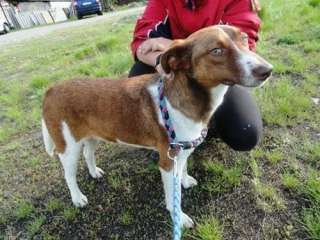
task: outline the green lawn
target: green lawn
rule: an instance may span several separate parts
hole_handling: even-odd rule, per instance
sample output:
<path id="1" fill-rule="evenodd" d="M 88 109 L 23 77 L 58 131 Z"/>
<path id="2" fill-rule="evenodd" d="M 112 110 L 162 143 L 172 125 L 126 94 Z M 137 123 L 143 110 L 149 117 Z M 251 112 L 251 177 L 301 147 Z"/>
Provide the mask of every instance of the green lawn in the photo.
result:
<path id="1" fill-rule="evenodd" d="M 171 239 L 171 220 L 165 209 L 160 175 L 156 165 L 150 161 L 150 152 L 109 144 L 102 144 L 99 149 L 97 159 L 99 165 L 107 173 L 98 183 L 90 178 L 83 164 L 80 165 L 79 177 L 80 187 L 89 199 L 89 206 L 84 209 L 76 209 L 72 206 L 59 161 L 48 157 L 44 150 L 40 131 L 41 103 L 43 94 L 48 87 L 58 81 L 78 77 L 115 77 L 127 74 L 132 62 L 129 45 L 135 20 L 131 17 L 119 21 L 93 25 L 85 29 L 81 27 L 58 31 L 45 37 L 1 49 L 0 56 L 0 233 L 0 239 L 12 237 L 28 239 Z M 264 87 L 254 91 L 263 116 L 264 126 L 264 138 L 257 148 L 249 153 L 234 152 L 217 139 L 209 139 L 192 155 L 190 163 L 191 174 L 200 182 L 197 187 L 184 192 L 183 209 L 198 223 L 195 229 L 184 232 L 184 239 L 222 240 L 220 239 L 320 239 L 320 106 L 311 99 L 320 97 L 320 0 L 268 0 L 262 0 L 263 10 L 261 14 L 263 22 L 258 51 L 275 66 L 274 77 Z"/>

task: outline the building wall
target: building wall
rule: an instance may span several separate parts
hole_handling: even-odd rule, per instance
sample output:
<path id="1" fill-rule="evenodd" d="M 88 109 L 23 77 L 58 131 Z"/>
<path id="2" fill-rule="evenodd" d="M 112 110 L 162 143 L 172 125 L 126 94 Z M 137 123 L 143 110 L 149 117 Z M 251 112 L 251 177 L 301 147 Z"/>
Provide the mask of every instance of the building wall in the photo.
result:
<path id="1" fill-rule="evenodd" d="M 45 11 L 50 9 L 50 2 L 21 2 L 18 4 L 18 8 L 20 12 L 37 11 Z"/>
<path id="2" fill-rule="evenodd" d="M 64 1 L 66 2 L 62 1 L 51 1 L 50 4 L 52 9 L 56 9 L 69 8 L 71 5 L 71 1 Z"/>

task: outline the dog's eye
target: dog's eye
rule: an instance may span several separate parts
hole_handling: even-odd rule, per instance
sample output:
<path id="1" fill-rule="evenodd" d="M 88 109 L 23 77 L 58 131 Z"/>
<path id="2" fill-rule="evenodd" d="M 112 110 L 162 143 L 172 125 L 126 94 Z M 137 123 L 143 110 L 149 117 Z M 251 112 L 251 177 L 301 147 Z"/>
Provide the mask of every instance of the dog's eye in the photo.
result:
<path id="1" fill-rule="evenodd" d="M 219 48 L 215 48 L 211 50 L 211 54 L 215 56 L 222 56 L 223 52 L 223 49 Z"/>

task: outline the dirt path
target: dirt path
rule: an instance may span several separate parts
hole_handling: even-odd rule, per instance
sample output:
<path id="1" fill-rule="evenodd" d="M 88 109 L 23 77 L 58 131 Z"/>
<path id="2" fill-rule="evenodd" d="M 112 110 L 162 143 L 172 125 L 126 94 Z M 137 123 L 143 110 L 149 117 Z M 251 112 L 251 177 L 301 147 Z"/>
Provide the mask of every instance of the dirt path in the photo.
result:
<path id="1" fill-rule="evenodd" d="M 7 46 L 19 42 L 35 38 L 39 38 L 53 32 L 57 30 L 64 29 L 81 26 L 87 26 L 98 23 L 104 22 L 112 19 L 113 18 L 117 18 L 126 17 L 139 14 L 143 11 L 144 7 L 137 7 L 126 10 L 114 12 L 110 12 L 103 15 L 104 16 L 91 17 L 80 20 L 74 21 L 70 21 L 57 24 L 49 25 L 18 31 L 3 35 L 0 35 L 0 47 Z"/>

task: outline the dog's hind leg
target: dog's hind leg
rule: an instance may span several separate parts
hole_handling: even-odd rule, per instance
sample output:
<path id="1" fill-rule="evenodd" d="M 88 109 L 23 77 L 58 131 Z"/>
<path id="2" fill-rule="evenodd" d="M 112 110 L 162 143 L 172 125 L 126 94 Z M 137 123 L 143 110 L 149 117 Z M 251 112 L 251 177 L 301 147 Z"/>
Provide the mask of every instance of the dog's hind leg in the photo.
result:
<path id="1" fill-rule="evenodd" d="M 48 154 L 52 157 L 54 156 L 54 152 L 55 146 L 52 138 L 51 137 L 49 133 L 45 122 L 43 118 L 41 122 L 42 124 L 42 134 L 45 146 L 45 149 Z"/>
<path id="2" fill-rule="evenodd" d="M 89 139 L 84 141 L 84 145 L 83 154 L 85 158 L 90 175 L 94 178 L 100 178 L 103 176 L 104 172 L 104 171 L 96 166 L 95 157 L 95 151 L 98 144 L 98 140 L 93 139 Z"/>
<path id="3" fill-rule="evenodd" d="M 187 189 L 197 185 L 198 183 L 196 179 L 189 175 L 188 176 L 187 167 L 187 162 L 186 160 L 184 167 L 183 166 L 182 181 L 182 187 L 183 185 L 184 189 Z"/>
<path id="4" fill-rule="evenodd" d="M 65 178 L 71 195 L 73 204 L 78 207 L 83 207 L 88 203 L 87 196 L 83 195 L 78 186 L 76 178 L 78 161 L 80 156 L 81 146 L 82 148 L 82 142 L 77 142 L 72 135 L 70 130 L 67 124 L 64 122 L 62 123 L 63 129 L 63 135 L 66 143 L 66 147 L 64 153 L 58 155 L 64 169 Z"/>

